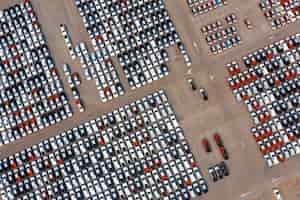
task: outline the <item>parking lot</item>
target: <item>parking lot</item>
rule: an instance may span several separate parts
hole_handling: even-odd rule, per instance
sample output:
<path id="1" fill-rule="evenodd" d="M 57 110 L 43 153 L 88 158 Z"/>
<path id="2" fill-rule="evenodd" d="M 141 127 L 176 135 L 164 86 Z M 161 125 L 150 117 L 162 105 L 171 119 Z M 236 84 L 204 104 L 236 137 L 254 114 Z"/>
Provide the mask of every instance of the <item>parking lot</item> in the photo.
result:
<path id="1" fill-rule="evenodd" d="M 193 62 L 191 67 L 187 67 L 181 54 L 173 47 L 167 48 L 170 57 L 168 64 L 170 71 L 169 75 L 135 90 L 131 90 L 127 80 L 116 58 L 112 58 L 125 89 L 124 95 L 105 103 L 99 102 L 98 92 L 94 82 L 83 79 L 78 88 L 87 110 L 81 114 L 75 109 L 74 116 L 47 128 L 39 131 L 38 134 L 30 135 L 11 144 L 1 147 L 0 157 L 3 158 L 66 130 L 141 98 L 159 89 L 165 90 L 173 107 L 194 155 L 208 182 L 209 192 L 200 199 L 249 200 L 271 199 L 272 187 L 276 186 L 281 180 L 290 179 L 300 175 L 297 170 L 300 166 L 299 162 L 300 158 L 296 156 L 284 163 L 273 168 L 267 168 L 265 163 L 250 132 L 252 123 L 244 105 L 237 103 L 227 85 L 226 81 L 228 74 L 224 65 L 234 59 L 238 59 L 256 49 L 284 38 L 297 32 L 297 27 L 300 23 L 296 22 L 285 26 L 285 28 L 272 31 L 271 27 L 264 17 L 258 6 L 259 0 L 245 2 L 242 4 L 237 0 L 228 1 L 228 5 L 208 13 L 193 18 L 185 1 L 177 0 L 166 0 L 167 8 L 179 34 L 185 44 Z M 92 45 L 73 0 L 59 1 L 61 0 L 45 1 L 31 0 L 38 17 L 60 76 L 63 76 L 62 64 L 69 63 L 73 71 L 78 71 L 82 78 L 84 74 L 78 59 L 73 62 L 61 36 L 59 24 L 66 24 L 74 43 L 85 42 L 92 51 Z M 210 23 L 233 12 L 237 15 L 239 30 L 243 43 L 235 48 L 226 51 L 219 55 L 212 55 L 200 30 L 203 25 Z M 213 140 L 213 135 L 216 131 L 221 135 L 230 157 L 228 164 L 231 176 L 214 184 L 208 175 L 207 168 L 223 160 Z M 198 86 L 204 86 L 207 90 L 209 97 L 209 101 L 205 102 L 200 98 L 199 93 L 191 90 L 186 79 L 192 76 Z M 213 152 L 209 154 L 205 153 L 201 145 L 201 140 L 205 136 L 212 142 Z M 295 200 L 300 197 L 291 193 L 295 190 L 283 189 L 284 197 L 289 200 Z M 20 1 L 12 0 L 2 0 L 0 4 L 2 9 Z M 247 17 L 252 21 L 254 28 L 249 31 L 243 21 Z M 71 91 L 66 80 L 62 79 L 67 94 L 71 97 Z M 281 187 L 288 185 L 288 181 L 282 181 Z M 75 104 L 71 101 L 72 107 L 75 108 Z"/>

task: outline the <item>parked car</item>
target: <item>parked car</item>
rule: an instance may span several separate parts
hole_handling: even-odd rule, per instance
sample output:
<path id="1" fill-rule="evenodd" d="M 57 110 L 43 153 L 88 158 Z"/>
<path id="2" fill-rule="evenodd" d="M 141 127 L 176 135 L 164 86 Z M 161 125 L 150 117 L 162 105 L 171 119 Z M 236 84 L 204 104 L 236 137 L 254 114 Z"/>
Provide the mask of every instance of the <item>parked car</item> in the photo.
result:
<path id="1" fill-rule="evenodd" d="M 222 156 L 225 160 L 228 160 L 229 158 L 228 152 L 227 151 L 219 134 L 217 133 L 216 132 L 213 136 L 216 144 L 217 144 L 217 145 Z"/>
<path id="2" fill-rule="evenodd" d="M 219 134 L 220 133 L 215 133 L 213 136 L 214 139 L 216 144 L 217 144 L 218 148 L 219 147 L 225 146 L 223 144 L 223 142 Z"/>
<path id="3" fill-rule="evenodd" d="M 248 29 L 253 29 L 253 25 L 251 21 L 247 18 L 245 20 L 244 18 L 244 23 Z"/>
<path id="4" fill-rule="evenodd" d="M 30 1 L 24 1 L 23 3 L 17 4 L 1 11 L 1 25 L 0 29 L 1 35 L 0 39 L 1 49 L 5 54 L 1 53 L 1 61 L 0 68 L 2 79 L 0 101 L 2 105 L 0 109 L 2 115 L 6 122 L 0 138 L 0 146 L 7 144 L 27 135 L 34 133 L 48 126 L 58 123 L 72 115 L 69 100 L 65 98 L 64 90 L 45 39 Z M 15 95 L 21 96 L 15 99 Z M 3 73 L 6 71 L 10 73 Z"/>
<path id="5" fill-rule="evenodd" d="M 227 165 L 223 160 L 222 162 L 212 166 L 208 168 L 208 171 L 213 181 L 215 182 L 220 180 L 227 176 L 229 176 L 229 170 Z"/>
<path id="6" fill-rule="evenodd" d="M 205 88 L 202 87 L 199 89 L 200 95 L 203 99 L 203 100 L 207 101 L 208 100 L 208 96 L 207 92 Z"/>
<path id="7" fill-rule="evenodd" d="M 284 200 L 280 191 L 278 188 L 273 188 L 273 194 L 276 200 Z"/>
<path id="8" fill-rule="evenodd" d="M 190 83 L 191 89 L 195 91 L 197 88 L 195 83 L 193 79 L 191 78 L 189 78 L 188 81 L 189 85 Z"/>
<path id="9" fill-rule="evenodd" d="M 205 151 L 209 153 L 210 152 L 212 152 L 211 144 L 209 142 L 207 138 L 203 138 L 202 140 L 202 144 L 205 150 Z"/>
<path id="10" fill-rule="evenodd" d="M 71 194 L 80 199 L 93 194 L 104 198 L 118 199 L 122 194 L 124 198 L 135 196 L 138 190 L 139 197 L 144 194 L 146 198 L 154 197 L 158 199 L 163 195 L 168 195 L 172 192 L 172 188 L 178 188 L 178 197 L 187 199 L 207 193 L 208 187 L 194 158 L 173 110 L 168 102 L 165 92 L 161 90 L 136 101 L 72 128 L 5 159 L 0 160 L 0 173 L 5 191 L 12 192 L 12 196 L 30 194 L 33 199 L 37 194 L 32 190 L 39 191 L 43 189 L 38 186 L 34 186 L 36 182 L 48 181 L 51 185 L 45 194 L 52 194 L 51 198 L 57 198 L 68 199 Z M 54 115 L 50 115 L 45 118 L 47 123 L 52 123 Z M 109 190 L 101 191 L 101 185 L 106 185 Z M 66 176 L 65 180 L 61 180 L 62 175 Z M 151 119 L 154 123 L 146 123 Z M 78 187 L 73 187 L 75 181 Z M 147 190 L 152 185 L 151 191 Z M 85 177 L 89 177 L 88 182 Z"/>

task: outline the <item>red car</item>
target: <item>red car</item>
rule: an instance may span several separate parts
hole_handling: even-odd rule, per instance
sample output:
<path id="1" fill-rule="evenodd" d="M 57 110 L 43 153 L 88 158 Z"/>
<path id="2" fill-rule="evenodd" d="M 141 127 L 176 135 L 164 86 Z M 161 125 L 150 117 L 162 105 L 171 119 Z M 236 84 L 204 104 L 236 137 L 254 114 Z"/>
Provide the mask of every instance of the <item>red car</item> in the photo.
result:
<path id="1" fill-rule="evenodd" d="M 227 159 L 228 161 L 229 157 L 228 153 L 224 146 L 223 142 L 219 134 L 217 133 L 216 133 L 213 135 L 215 142 L 219 148 L 219 150 L 222 156 L 226 161 Z"/>
<path id="2" fill-rule="evenodd" d="M 213 136 L 216 143 L 219 147 L 224 146 L 223 143 L 223 142 L 219 134 L 217 133 L 216 132 Z"/>
<path id="3" fill-rule="evenodd" d="M 205 150 L 205 151 L 209 153 L 210 152 L 212 152 L 211 144 L 209 142 L 207 138 L 203 138 L 202 140 L 202 144 Z"/>
<path id="4" fill-rule="evenodd" d="M 229 158 L 228 152 L 227 151 L 224 147 L 223 145 L 223 147 L 219 147 L 220 152 L 222 156 L 224 159 L 224 160 L 228 160 Z"/>

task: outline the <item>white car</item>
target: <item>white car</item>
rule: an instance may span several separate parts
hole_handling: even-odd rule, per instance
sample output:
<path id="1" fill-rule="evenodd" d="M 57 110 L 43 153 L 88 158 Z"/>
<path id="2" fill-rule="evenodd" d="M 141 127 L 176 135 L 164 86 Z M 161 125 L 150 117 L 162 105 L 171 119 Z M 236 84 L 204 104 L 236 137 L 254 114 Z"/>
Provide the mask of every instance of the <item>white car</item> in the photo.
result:
<path id="1" fill-rule="evenodd" d="M 276 200 L 284 200 L 281 193 L 279 189 L 275 188 L 273 188 L 273 194 Z"/>
<path id="2" fill-rule="evenodd" d="M 298 141 L 294 141 L 291 143 L 295 150 L 296 154 L 300 154 L 300 148 L 299 141 L 297 142 Z"/>

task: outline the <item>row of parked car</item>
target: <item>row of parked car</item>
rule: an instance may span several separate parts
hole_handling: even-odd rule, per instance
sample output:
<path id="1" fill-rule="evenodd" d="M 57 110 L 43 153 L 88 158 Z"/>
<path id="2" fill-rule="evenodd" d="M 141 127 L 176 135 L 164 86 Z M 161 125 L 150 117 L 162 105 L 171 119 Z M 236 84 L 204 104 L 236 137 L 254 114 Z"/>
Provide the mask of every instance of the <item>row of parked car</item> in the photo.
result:
<path id="1" fill-rule="evenodd" d="M 299 62 L 300 57 L 299 52 L 300 40 L 300 35 L 296 34 L 285 39 L 287 40 L 282 40 L 249 54 L 249 55 L 243 57 L 243 61 L 245 65 L 248 69 L 242 72 L 239 72 L 240 70 L 238 66 L 236 73 L 232 72 L 232 76 L 228 79 L 229 86 L 233 91 L 238 100 L 247 99 L 246 97 L 259 92 L 262 92 L 268 89 L 272 89 L 275 85 L 279 87 L 281 82 L 287 82 L 291 81 L 296 78 L 297 78 Z M 251 89 L 256 85 L 256 89 Z M 297 86 L 297 81 L 295 81 L 295 82 Z M 252 86 L 250 89 L 248 86 Z M 230 71 L 229 66 L 227 66 Z"/>
<path id="2" fill-rule="evenodd" d="M 166 49 L 171 46 L 177 45 L 187 65 L 191 66 L 191 60 L 178 34 L 165 6 L 164 0 L 153 0 L 155 1 L 142 0 L 137 3 L 133 1 L 114 1 L 110 0 L 106 1 L 91 0 L 87 1 L 79 0 L 75 0 L 76 5 L 82 18 L 87 31 L 92 41 L 94 50 L 103 54 L 105 60 L 115 56 L 117 57 L 131 88 L 134 89 L 161 78 L 169 74 L 169 70 L 167 63 L 169 56 Z"/>
<path id="3" fill-rule="evenodd" d="M 78 87 L 81 83 L 81 80 L 78 72 L 71 72 L 71 69 L 69 65 L 67 64 L 63 64 L 63 70 L 68 83 L 72 92 L 72 95 L 77 108 L 78 108 L 79 112 L 83 112 L 85 111 L 85 107 L 83 103 L 83 101 L 81 97 L 79 92 Z"/>
<path id="4" fill-rule="evenodd" d="M 37 131 L 72 116 L 72 111 L 60 80 L 41 28 L 30 1 L 24 1 L 24 3 L 18 4 L 3 10 L 0 20 L 0 72 L 1 76 L 0 81 L 0 110 L 1 114 L 0 119 L 0 145 L 7 144 L 15 140 Z"/>
<path id="5" fill-rule="evenodd" d="M 201 98 L 205 101 L 208 101 L 208 95 L 207 91 L 204 87 L 200 87 L 199 90 L 199 94 Z M 194 91 L 198 90 L 198 88 L 193 78 L 188 78 L 187 80 L 192 90 Z"/>
<path id="6" fill-rule="evenodd" d="M 242 42 L 237 26 L 237 19 L 236 14 L 232 13 L 230 14 L 225 16 L 224 19 L 220 19 L 216 21 L 203 26 L 201 29 L 201 31 L 205 36 L 206 41 L 212 53 L 215 54 L 221 53 L 225 50 L 229 49 L 238 45 L 242 43 Z"/>
<path id="7" fill-rule="evenodd" d="M 115 67 L 110 57 L 106 57 L 101 50 L 91 53 L 89 52 L 85 43 L 81 43 L 75 47 L 76 54 L 80 58 L 80 62 L 84 71 L 84 74 L 87 80 L 95 80 L 96 84 L 96 87 L 99 92 L 99 96 L 102 102 L 106 102 L 113 99 L 123 95 L 125 91 L 123 85 L 120 81 L 120 79 Z"/>
<path id="8" fill-rule="evenodd" d="M 136 101 L 57 135 L 4 159 L 0 160 L 0 193 L 2 199 L 108 199 L 189 199 L 208 192 L 208 187 L 179 125 L 172 108 L 164 91 L 160 90 Z"/>
<path id="9" fill-rule="evenodd" d="M 272 26 L 273 29 L 277 29 L 282 27 L 289 23 L 294 22 L 299 19 L 299 15 L 300 11 L 299 6 L 299 1 L 297 0 L 281 1 L 283 0 L 271 0 L 273 1 L 267 0 L 260 0 L 259 5 L 260 9 L 263 11 L 264 15 L 268 21 L 269 21 Z"/>
<path id="10" fill-rule="evenodd" d="M 229 158 L 229 156 L 227 150 L 224 145 L 223 141 L 220 135 L 218 134 L 220 133 L 214 133 L 213 137 L 216 144 L 217 145 L 220 152 L 224 160 L 228 160 Z M 208 139 L 207 138 L 203 138 L 201 142 L 203 146 L 205 151 L 208 153 L 212 152 L 212 146 Z"/>
<path id="11" fill-rule="evenodd" d="M 195 16 L 200 15 L 208 12 L 223 6 L 228 4 L 228 1 L 226 0 L 186 0 L 187 3 L 194 17 Z"/>
<path id="12" fill-rule="evenodd" d="M 230 172 L 229 174 L 229 169 L 227 165 L 223 160 L 222 162 L 221 162 L 210 167 L 208 169 L 209 174 L 211 178 L 214 182 L 216 182 L 223 179 L 224 177 L 229 176 Z"/>
<path id="13" fill-rule="evenodd" d="M 251 133 L 256 141 L 269 167 L 276 165 L 300 153 L 300 139 L 299 106 L 300 100 L 299 96 L 300 86 L 299 76 L 300 68 L 300 34 L 298 33 L 284 39 L 257 50 L 243 57 L 242 59 L 247 70 L 241 70 L 240 64 L 235 61 L 225 66 L 231 76 L 228 79 L 229 86 L 232 90 L 237 100 L 245 103 L 252 119 L 254 124 Z"/>
<path id="14" fill-rule="evenodd" d="M 63 70 L 64 74 L 67 79 L 67 81 L 69 84 L 70 88 L 73 88 L 79 86 L 81 84 L 81 80 L 80 76 L 78 72 L 72 72 L 70 66 L 67 64 L 63 64 Z"/>
<path id="15" fill-rule="evenodd" d="M 211 45 L 217 42 L 227 38 L 236 34 L 237 34 L 237 30 L 235 26 L 229 26 L 222 30 L 217 32 L 212 33 L 214 34 L 208 35 L 206 37 L 206 42 L 209 44 L 207 45 Z"/>
<path id="16" fill-rule="evenodd" d="M 74 61 L 76 58 L 76 56 L 73 44 L 70 36 L 66 25 L 64 24 L 60 24 L 60 30 L 63 37 L 65 43 L 67 47 L 69 54 Z"/>

